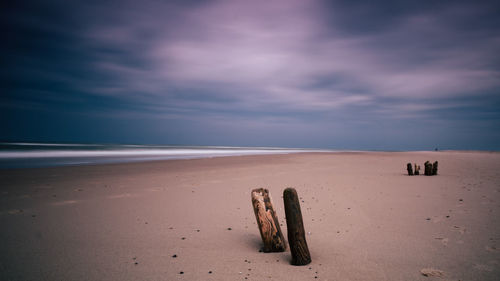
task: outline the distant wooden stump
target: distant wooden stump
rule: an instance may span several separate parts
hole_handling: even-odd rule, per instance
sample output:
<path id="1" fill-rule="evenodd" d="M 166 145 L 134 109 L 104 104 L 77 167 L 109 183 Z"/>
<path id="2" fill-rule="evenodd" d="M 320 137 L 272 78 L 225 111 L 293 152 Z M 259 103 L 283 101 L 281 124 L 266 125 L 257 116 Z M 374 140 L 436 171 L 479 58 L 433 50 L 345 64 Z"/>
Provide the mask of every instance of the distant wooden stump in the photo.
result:
<path id="1" fill-rule="evenodd" d="M 251 194 L 254 211 L 261 236 L 264 244 L 263 251 L 266 252 L 281 252 L 285 251 L 286 247 L 285 241 L 282 233 L 276 213 L 274 209 L 270 195 L 268 190 L 263 188 L 262 188 L 252 190 Z"/>
<path id="2" fill-rule="evenodd" d="M 413 176 L 414 175 L 412 165 L 411 163 L 407 163 L 407 168 L 408 174 L 409 176 Z"/>
<path id="3" fill-rule="evenodd" d="M 414 165 L 415 167 L 414 175 L 419 175 L 420 167 L 420 166 L 415 163 Z"/>
<path id="4" fill-rule="evenodd" d="M 427 160 L 424 164 L 424 174 L 427 176 L 431 176 L 432 174 L 432 164 L 428 161 Z"/>
<path id="5" fill-rule="evenodd" d="M 438 161 L 435 161 L 432 166 L 432 175 L 437 175 L 438 167 Z"/>
<path id="6" fill-rule="evenodd" d="M 292 265 L 306 265 L 311 262 L 311 258 L 305 237 L 305 233 L 298 195 L 294 188 L 288 188 L 284 190 L 284 202 L 286 217 L 288 232 L 288 239 L 292 256 Z"/>

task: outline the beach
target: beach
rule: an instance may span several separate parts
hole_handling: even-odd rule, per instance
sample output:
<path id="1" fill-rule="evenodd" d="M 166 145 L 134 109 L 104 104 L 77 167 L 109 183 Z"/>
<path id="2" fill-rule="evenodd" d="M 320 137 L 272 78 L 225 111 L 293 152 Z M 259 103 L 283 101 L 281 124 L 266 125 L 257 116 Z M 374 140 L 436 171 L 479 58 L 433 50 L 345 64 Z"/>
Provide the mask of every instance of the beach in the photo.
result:
<path id="1" fill-rule="evenodd" d="M 240 156 L 95 165 L 0 170 L 0 280 L 500 280 L 500 152 L 440 152 L 364 152 L 302 153 Z M 262 244 L 251 202 L 251 190 L 260 187 L 269 189 L 285 238 L 287 231 L 282 195 L 284 188 L 293 187 L 298 191 L 312 264 L 292 267 L 290 251 L 275 253 L 258 252 Z M 423 165 L 426 160 L 439 162 L 438 176 L 408 176 L 406 170 L 407 162 Z"/>

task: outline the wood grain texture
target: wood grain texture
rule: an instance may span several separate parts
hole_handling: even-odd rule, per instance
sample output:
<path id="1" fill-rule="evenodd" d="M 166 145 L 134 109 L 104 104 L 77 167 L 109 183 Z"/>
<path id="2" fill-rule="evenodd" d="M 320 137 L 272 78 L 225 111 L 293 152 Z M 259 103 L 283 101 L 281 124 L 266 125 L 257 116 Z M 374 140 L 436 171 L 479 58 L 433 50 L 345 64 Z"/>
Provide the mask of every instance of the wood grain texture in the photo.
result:
<path id="1" fill-rule="evenodd" d="M 286 250 L 286 245 L 284 237 L 280 227 L 278 219 L 272 203 L 272 201 L 268 190 L 263 188 L 261 188 L 252 190 L 251 197 L 252 195 L 252 204 L 263 243 L 264 244 L 263 249 L 264 252 L 282 252 Z"/>
<path id="2" fill-rule="evenodd" d="M 293 188 L 288 188 L 284 190 L 284 202 L 286 217 L 288 232 L 288 239 L 292 256 L 292 265 L 306 265 L 311 262 L 311 258 L 310 254 L 305 237 L 305 233 L 299 200 L 296 190 Z"/>

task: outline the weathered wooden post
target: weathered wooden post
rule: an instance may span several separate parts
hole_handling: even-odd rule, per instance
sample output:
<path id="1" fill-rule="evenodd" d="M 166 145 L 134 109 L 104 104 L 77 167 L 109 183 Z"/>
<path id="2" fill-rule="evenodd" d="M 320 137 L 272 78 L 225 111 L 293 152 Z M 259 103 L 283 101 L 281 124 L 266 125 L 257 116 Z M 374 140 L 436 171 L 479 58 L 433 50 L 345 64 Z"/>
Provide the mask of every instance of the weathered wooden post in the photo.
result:
<path id="1" fill-rule="evenodd" d="M 407 163 L 407 168 L 408 174 L 409 176 L 413 176 L 413 170 L 412 165 L 411 163 Z"/>
<path id="2" fill-rule="evenodd" d="M 424 164 L 424 174 L 427 176 L 431 176 L 432 174 L 432 164 L 428 161 L 427 160 Z"/>
<path id="3" fill-rule="evenodd" d="M 435 161 L 432 166 L 432 175 L 437 175 L 438 167 L 438 161 Z"/>
<path id="4" fill-rule="evenodd" d="M 285 241 L 274 209 L 270 195 L 268 190 L 263 188 L 262 188 L 252 190 L 251 194 L 254 211 L 261 236 L 264 244 L 263 251 L 266 252 L 281 252 L 285 251 L 286 247 Z"/>
<path id="5" fill-rule="evenodd" d="M 414 175 L 419 175 L 420 167 L 420 166 L 415 163 L 414 166 L 415 164 L 415 170 Z"/>
<path id="6" fill-rule="evenodd" d="M 311 262 L 311 258 L 306 241 L 305 237 L 305 233 L 298 195 L 294 188 L 288 188 L 284 190 L 284 202 L 286 217 L 288 232 L 288 239 L 291 252 L 292 256 L 292 265 L 306 265 Z"/>

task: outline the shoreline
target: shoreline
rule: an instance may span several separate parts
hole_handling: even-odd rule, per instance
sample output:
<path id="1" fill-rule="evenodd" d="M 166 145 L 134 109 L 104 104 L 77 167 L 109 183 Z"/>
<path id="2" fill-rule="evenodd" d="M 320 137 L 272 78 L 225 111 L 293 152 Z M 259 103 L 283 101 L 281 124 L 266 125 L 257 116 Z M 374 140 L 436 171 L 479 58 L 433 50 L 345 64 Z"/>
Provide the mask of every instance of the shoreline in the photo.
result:
<path id="1" fill-rule="evenodd" d="M 225 153 L 209 155 L 182 155 L 178 156 L 172 155 L 168 156 L 156 155 L 152 152 L 148 150 L 148 154 L 142 155 L 138 152 L 128 152 L 121 156 L 97 156 L 101 153 L 115 153 L 112 151 L 91 151 L 95 156 L 65 156 L 59 157 L 46 155 L 37 157 L 25 155 L 20 157 L 14 156 L 14 154 L 33 153 L 29 151 L 16 152 L 12 151 L 3 151 L 4 155 L 0 154 L 0 170 L 30 169 L 37 168 L 64 167 L 92 166 L 99 165 L 123 164 L 132 163 L 145 163 L 162 161 L 183 160 L 210 159 L 225 157 L 236 157 L 253 156 L 276 155 L 299 154 L 334 154 L 365 153 L 369 154 L 378 153 L 488 153 L 500 153 L 500 151 L 466 150 L 451 150 L 429 151 L 403 151 L 371 150 L 350 150 L 306 149 L 291 149 L 287 150 L 283 148 L 266 148 L 265 152 L 254 152 L 239 154 L 225 154 Z M 48 152 L 40 151 L 33 152 L 42 155 Z M 134 153 L 127 156 L 124 156 L 128 153 Z M 239 149 L 243 147 L 233 147 Z"/>

